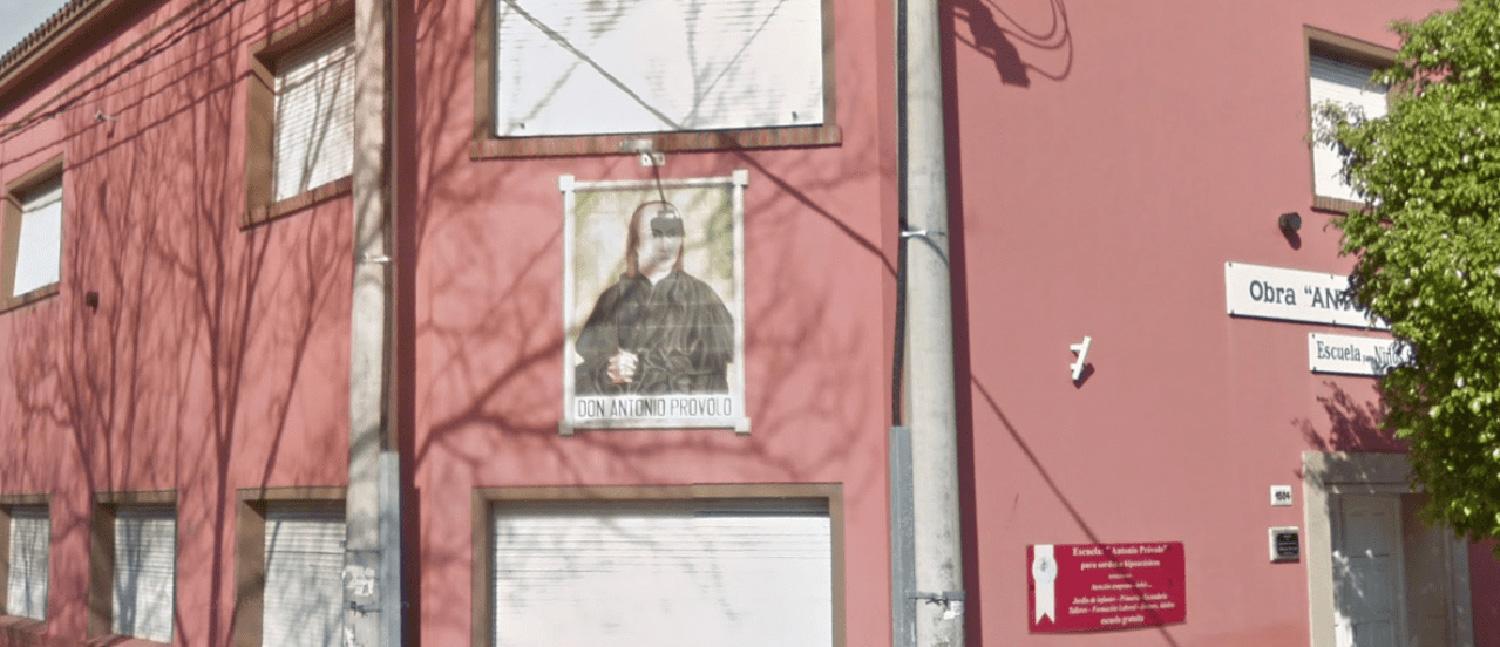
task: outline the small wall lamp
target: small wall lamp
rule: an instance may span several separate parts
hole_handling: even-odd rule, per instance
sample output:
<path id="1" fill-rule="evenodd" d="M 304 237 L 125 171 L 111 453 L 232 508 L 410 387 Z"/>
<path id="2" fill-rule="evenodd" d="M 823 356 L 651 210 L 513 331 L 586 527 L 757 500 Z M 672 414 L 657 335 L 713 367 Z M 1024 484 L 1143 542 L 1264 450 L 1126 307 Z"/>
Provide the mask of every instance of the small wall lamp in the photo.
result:
<path id="1" fill-rule="evenodd" d="M 1302 224 L 1302 220 L 1300 216 L 1297 212 L 1285 212 L 1280 215 L 1277 220 L 1278 227 L 1284 234 L 1289 235 L 1295 234 L 1300 228 Z"/>

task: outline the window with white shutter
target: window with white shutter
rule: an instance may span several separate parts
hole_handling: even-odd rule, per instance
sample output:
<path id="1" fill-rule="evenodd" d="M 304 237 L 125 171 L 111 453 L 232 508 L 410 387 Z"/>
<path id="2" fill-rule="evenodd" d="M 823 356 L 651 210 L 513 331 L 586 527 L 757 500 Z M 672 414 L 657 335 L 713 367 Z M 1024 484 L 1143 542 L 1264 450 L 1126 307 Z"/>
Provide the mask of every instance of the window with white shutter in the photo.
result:
<path id="1" fill-rule="evenodd" d="M 60 175 L 32 188 L 20 197 L 19 227 L 13 284 L 11 296 L 17 297 L 59 282 L 60 274 L 62 237 L 63 193 L 62 179 Z"/>
<path id="2" fill-rule="evenodd" d="M 284 200 L 350 175 L 353 156 L 353 108 L 354 86 L 353 29 L 348 27 L 329 32 L 278 58 L 275 65 L 274 138 L 273 168 L 274 200 Z"/>
<path id="3" fill-rule="evenodd" d="M 655 647 L 763 647 L 767 645 L 828 646 L 834 644 L 832 523 L 827 499 L 696 499 L 673 501 L 541 502 L 497 502 L 491 522 L 492 644 L 499 647 L 551 647 L 559 645 L 651 645 Z"/>
<path id="4" fill-rule="evenodd" d="M 839 136 L 833 117 L 832 33 L 831 0 L 482 0 L 476 48 L 479 78 L 488 79 L 488 87 L 478 87 L 475 156 L 619 153 L 632 136 L 649 135 L 655 150 L 835 144 Z"/>
<path id="5" fill-rule="evenodd" d="M 112 591 L 113 599 L 111 633 L 163 642 L 172 642 L 175 587 L 175 509 L 168 506 L 122 506 L 114 509 L 114 571 Z"/>
<path id="6" fill-rule="evenodd" d="M 281 647 L 334 647 L 341 642 L 345 526 L 342 511 L 325 504 L 303 503 L 274 503 L 267 507 L 264 522 L 265 569 L 262 645 Z"/>
<path id="7" fill-rule="evenodd" d="M 41 620 L 46 618 L 49 568 L 50 526 L 47 506 L 43 505 L 9 506 L 5 511 L 9 521 L 5 605 L 0 611 L 5 615 L 17 616 Z"/>
<path id="8" fill-rule="evenodd" d="M 1303 28 L 1308 40 L 1308 110 L 1313 140 L 1313 208 L 1330 212 L 1348 212 L 1364 208 L 1365 198 L 1343 178 L 1344 161 L 1334 144 L 1324 142 L 1336 127 L 1322 111 L 1334 104 L 1353 119 L 1374 119 L 1385 116 L 1389 90 L 1374 81 L 1374 73 L 1395 63 L 1395 50 L 1309 26 Z"/>
<path id="9" fill-rule="evenodd" d="M 55 294 L 61 277 L 64 217 L 63 159 L 59 157 L 13 178 L 0 197 L 0 310 L 9 309 Z"/>
<path id="10" fill-rule="evenodd" d="M 1314 54 L 1308 61 L 1308 94 L 1313 102 L 1311 108 L 1315 117 L 1320 106 L 1329 102 L 1343 106 L 1350 113 L 1370 119 L 1386 115 L 1386 89 L 1373 83 L 1374 68 Z M 1313 144 L 1313 186 L 1317 196 L 1338 200 L 1361 201 L 1361 196 L 1340 176 L 1345 164 L 1333 145 L 1320 142 Z M 1316 129 L 1332 128 L 1327 123 L 1316 123 Z"/>

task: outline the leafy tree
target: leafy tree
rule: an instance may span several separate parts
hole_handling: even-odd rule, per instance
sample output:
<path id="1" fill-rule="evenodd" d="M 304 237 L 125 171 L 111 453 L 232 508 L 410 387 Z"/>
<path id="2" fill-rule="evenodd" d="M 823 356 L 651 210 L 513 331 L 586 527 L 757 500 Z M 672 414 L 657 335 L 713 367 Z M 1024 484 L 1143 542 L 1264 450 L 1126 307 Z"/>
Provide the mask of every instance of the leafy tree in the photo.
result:
<path id="1" fill-rule="evenodd" d="M 1343 151 L 1345 178 L 1365 197 L 1367 208 L 1349 214 L 1341 223 L 1344 251 L 1358 256 L 1350 281 L 1356 301 L 1391 324 L 1394 336 L 1410 344 L 1414 363 L 1392 371 L 1380 383 L 1390 425 L 1409 443 L 1414 476 L 1431 496 L 1425 515 L 1475 539 L 1500 537 L 1500 0 L 1462 0 L 1456 9 L 1393 26 L 1404 40 L 1394 65 L 1377 73 L 1375 80 L 1391 88 L 1390 111 L 1386 117 L 1366 120 L 1331 105 L 1318 110 L 1333 126 L 1321 135 Z"/>

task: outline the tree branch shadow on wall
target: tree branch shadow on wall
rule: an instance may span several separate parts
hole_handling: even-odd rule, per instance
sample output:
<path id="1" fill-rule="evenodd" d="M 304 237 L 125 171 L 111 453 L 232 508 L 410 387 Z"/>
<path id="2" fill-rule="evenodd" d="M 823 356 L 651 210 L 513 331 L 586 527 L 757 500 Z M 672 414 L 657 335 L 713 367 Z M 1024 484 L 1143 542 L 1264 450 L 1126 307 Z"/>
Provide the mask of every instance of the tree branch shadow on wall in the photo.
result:
<path id="1" fill-rule="evenodd" d="M 236 2 L 188 4 L 148 46 L 107 65 L 95 83 L 78 86 L 79 99 L 64 98 L 62 140 L 41 143 L 38 151 L 66 151 L 68 187 L 61 293 L 46 302 L 9 314 L 14 338 L 36 339 L 36 344 L 12 344 L 5 362 L 19 411 L 0 422 L 0 436 L 19 438 L 28 450 L 0 455 L 0 475 L 30 483 L 51 483 L 77 474 L 81 485 L 52 485 L 52 492 L 87 490 L 89 507 L 78 511 L 66 498 L 54 498 L 54 546 L 88 546 L 94 492 L 177 489 L 178 578 L 202 573 L 189 590 L 207 597 L 179 595 L 172 610 L 178 645 L 226 644 L 235 619 L 231 530 L 240 488 L 263 488 L 274 480 L 289 430 L 324 438 L 322 450 L 341 457 L 342 441 L 333 428 L 308 431 L 292 419 L 297 390 L 306 382 L 307 354 L 319 332 L 343 323 L 336 290 L 349 249 L 345 221 L 330 213 L 301 215 L 250 230 L 241 229 L 240 161 L 230 146 L 241 126 L 235 88 L 247 79 L 241 54 L 254 18 L 308 10 L 315 2 L 274 2 L 254 17 L 238 11 Z M 71 601 L 54 607 L 48 629 L 63 643 L 88 623 L 85 606 Z M 53 571 L 60 592 L 88 579 L 87 563 L 58 563 Z M 85 305 L 84 293 L 97 293 L 97 306 Z"/>
<path id="2" fill-rule="evenodd" d="M 1341 384 L 1326 379 L 1323 383 L 1326 393 L 1316 397 L 1327 419 L 1327 429 L 1324 433 L 1310 418 L 1294 418 L 1292 422 L 1310 449 L 1325 452 L 1350 452 L 1369 451 L 1386 452 L 1401 451 L 1401 444 L 1383 424 L 1383 409 L 1377 388 L 1372 388 L 1373 398 L 1360 399 L 1348 392 Z"/>
<path id="3" fill-rule="evenodd" d="M 953 39 L 993 61 L 1002 84 L 1025 88 L 1031 85 L 1033 71 L 1047 80 L 1062 81 L 1069 76 L 1073 64 L 1073 41 L 1064 0 L 1046 0 L 1051 14 L 1050 24 L 1044 30 L 1034 31 L 1024 26 L 1001 6 L 1001 0 L 955 0 L 943 5 L 950 16 L 945 22 Z M 1039 59 L 1053 59 L 1060 55 L 1061 63 L 1048 60 L 1040 64 Z M 967 34 L 960 33 L 959 24 L 967 26 Z"/>
<path id="4" fill-rule="evenodd" d="M 1406 451 L 1406 447 L 1383 422 L 1383 406 L 1376 383 L 1371 382 L 1371 396 L 1362 398 L 1352 394 L 1340 383 L 1326 379 L 1322 384 L 1326 392 L 1316 397 L 1326 419 L 1326 430 L 1321 428 L 1324 421 L 1304 417 L 1292 418 L 1291 425 L 1299 434 L 1309 450 L 1329 454 L 1330 467 L 1343 474 L 1366 476 L 1363 462 L 1340 460 L 1339 455 L 1343 453 L 1400 453 Z M 1300 464 L 1293 474 L 1300 481 L 1307 477 Z"/>
<path id="5" fill-rule="evenodd" d="M 977 487 L 975 457 L 973 446 L 974 412 L 973 392 L 977 392 L 983 401 L 982 411 L 987 411 L 1004 428 L 1014 445 L 1043 481 L 1053 496 L 1091 543 L 1106 543 L 1107 539 L 1094 528 L 1072 502 L 1046 467 L 1043 461 L 1008 418 L 993 395 L 978 377 L 969 373 L 969 364 L 966 353 L 957 367 L 959 375 L 968 375 L 972 389 L 958 389 L 958 412 L 960 466 L 959 473 L 964 559 L 969 571 L 977 571 L 979 567 L 977 520 L 980 491 Z M 972 629 L 966 641 L 976 647 L 983 647 L 983 643 L 979 611 L 982 607 L 977 588 L 967 585 L 973 609 L 965 623 Z M 1152 627 L 1168 647 L 1181 647 L 1167 626 Z M 963 332 L 955 344 L 968 349 L 967 327 L 965 323 Z M 1156 611 L 1143 611 L 1149 615 L 1155 615 Z M 1120 574 L 1128 574 L 1127 570 L 1119 570 Z"/>
<path id="6" fill-rule="evenodd" d="M 430 303 L 409 322 L 431 369 L 410 394 L 411 402 L 440 402 L 455 386 L 463 390 L 455 406 L 430 411 L 408 454 L 426 481 L 442 482 L 430 472 L 467 473 L 481 485 L 495 485 L 492 463 L 522 453 L 530 464 L 547 465 L 547 477 L 570 485 L 639 482 L 679 483 L 662 458 L 709 450 L 726 466 L 719 482 L 744 481 L 738 470 L 755 470 L 761 480 L 806 481 L 828 466 L 849 463 L 853 482 L 870 484 L 869 491 L 844 490 L 845 499 L 883 497 L 884 461 L 850 463 L 849 447 L 884 443 L 883 390 L 863 388 L 881 368 L 847 361 L 885 343 L 876 337 L 881 326 L 858 325 L 838 310 L 835 277 L 856 271 L 893 277 L 895 264 L 883 249 L 870 213 L 847 214 L 825 196 L 849 182 L 877 183 L 877 137 L 846 140 L 840 149 L 728 150 L 713 173 L 744 167 L 752 173 L 746 196 L 745 237 L 750 254 L 746 309 L 747 409 L 754 417 L 748 438 L 726 430 L 580 431 L 567 439 L 558 436 L 564 335 L 561 324 L 562 204 L 554 188 L 538 199 L 536 160 L 472 161 L 465 141 L 443 135 L 450 97 L 473 81 L 473 63 L 464 47 L 425 47 L 410 74 L 424 82 L 411 99 L 415 139 L 430 145 L 403 153 L 420 177 L 402 212 L 416 215 L 400 252 L 408 259 L 427 258 L 422 282 Z M 467 587 L 420 587 L 419 608 L 412 614 L 443 627 L 469 626 L 473 601 Z M 415 537 L 427 573 L 468 572 L 471 556 L 465 536 L 424 532 Z M 473 31 L 444 19 L 452 3 L 442 0 L 424 5 L 409 17 L 416 43 L 466 43 Z M 486 209 L 515 219 L 539 214 L 558 223 L 523 237 L 508 233 L 505 218 L 482 223 L 444 217 L 454 204 L 494 205 Z M 486 258 L 497 248 L 507 249 L 504 272 L 476 283 L 472 267 L 443 267 L 435 257 Z M 601 176 L 580 179 L 650 179 L 629 156 L 606 159 Z M 836 251 L 857 262 L 809 277 L 805 260 Z M 803 435 L 849 435 L 848 442 L 789 444 L 783 439 Z M 434 316 L 443 303 L 476 305 L 473 316 Z M 839 92 L 860 97 L 862 74 L 841 79 Z M 677 130 L 682 127 L 635 92 L 625 93 Z M 838 241 L 836 250 L 817 248 L 809 239 Z M 608 73 L 609 61 L 589 61 L 588 68 Z M 664 181 L 695 172 L 674 171 L 663 168 Z M 710 75 L 696 81 L 712 86 L 716 79 Z M 519 473 L 516 482 L 536 482 Z"/>

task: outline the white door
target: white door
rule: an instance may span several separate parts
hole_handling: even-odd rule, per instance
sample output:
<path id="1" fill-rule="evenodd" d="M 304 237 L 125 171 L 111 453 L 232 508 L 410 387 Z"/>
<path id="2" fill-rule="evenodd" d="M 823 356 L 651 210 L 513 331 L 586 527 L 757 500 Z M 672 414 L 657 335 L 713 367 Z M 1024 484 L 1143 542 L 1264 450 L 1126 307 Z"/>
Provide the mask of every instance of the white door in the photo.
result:
<path id="1" fill-rule="evenodd" d="M 1403 576 L 1400 503 L 1399 497 L 1346 495 L 1338 497 L 1338 516 L 1334 534 L 1333 560 L 1335 588 L 1337 647 L 1402 647 L 1404 607 L 1401 583 Z"/>

